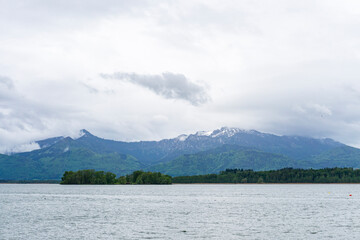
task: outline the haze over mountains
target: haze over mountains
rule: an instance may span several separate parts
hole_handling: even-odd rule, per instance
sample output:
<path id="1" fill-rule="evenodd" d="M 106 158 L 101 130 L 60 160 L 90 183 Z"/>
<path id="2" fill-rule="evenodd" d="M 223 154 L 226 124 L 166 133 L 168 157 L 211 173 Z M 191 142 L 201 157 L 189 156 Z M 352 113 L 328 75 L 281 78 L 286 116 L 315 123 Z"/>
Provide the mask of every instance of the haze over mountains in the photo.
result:
<path id="1" fill-rule="evenodd" d="M 279 136 L 260 132 L 253 130 L 248 131 L 235 128 L 224 127 L 207 133 L 203 131 L 188 135 L 181 135 L 175 138 L 158 141 L 123 142 L 104 139 L 98 137 L 85 130 L 81 130 L 82 136 L 76 139 L 68 137 L 56 137 L 38 141 L 40 149 L 29 152 L 17 153 L 9 155 L 0 154 L 0 179 L 60 179 L 64 171 L 84 169 L 94 169 L 114 172 L 118 175 L 123 175 L 139 169 L 158 171 L 175 176 L 214 173 L 230 168 L 240 168 L 258 170 L 269 170 L 287 167 L 306 168 L 341 167 L 360 167 L 360 150 L 335 141 L 331 139 L 318 139 L 295 136 Z"/>

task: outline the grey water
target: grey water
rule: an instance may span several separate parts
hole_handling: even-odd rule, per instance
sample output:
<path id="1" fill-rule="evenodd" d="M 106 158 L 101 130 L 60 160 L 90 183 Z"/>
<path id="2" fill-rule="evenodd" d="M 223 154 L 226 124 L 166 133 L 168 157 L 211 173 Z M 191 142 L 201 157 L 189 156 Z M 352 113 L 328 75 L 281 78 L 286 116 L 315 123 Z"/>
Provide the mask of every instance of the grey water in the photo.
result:
<path id="1" fill-rule="evenodd" d="M 105 186 L 93 185 L 21 184 L 0 184 L 0 239 L 331 239 L 360 239 L 360 185 L 352 184 L 297 184 L 201 185 L 168 185 L 164 186 L 146 185 L 109 185 Z"/>

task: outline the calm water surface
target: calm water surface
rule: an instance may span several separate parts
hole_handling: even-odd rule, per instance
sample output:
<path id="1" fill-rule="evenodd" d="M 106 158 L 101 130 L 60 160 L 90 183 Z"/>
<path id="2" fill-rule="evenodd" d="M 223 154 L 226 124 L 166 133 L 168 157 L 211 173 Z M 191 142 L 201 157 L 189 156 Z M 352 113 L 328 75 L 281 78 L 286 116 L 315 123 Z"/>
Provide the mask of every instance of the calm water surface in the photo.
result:
<path id="1" fill-rule="evenodd" d="M 38 184 L 0 184 L 0 239 L 329 239 L 360 239 L 360 185 L 335 184 L 311 185 L 300 184 L 270 185 L 180 185 L 158 186 L 79 186 L 74 185 L 70 186 Z"/>

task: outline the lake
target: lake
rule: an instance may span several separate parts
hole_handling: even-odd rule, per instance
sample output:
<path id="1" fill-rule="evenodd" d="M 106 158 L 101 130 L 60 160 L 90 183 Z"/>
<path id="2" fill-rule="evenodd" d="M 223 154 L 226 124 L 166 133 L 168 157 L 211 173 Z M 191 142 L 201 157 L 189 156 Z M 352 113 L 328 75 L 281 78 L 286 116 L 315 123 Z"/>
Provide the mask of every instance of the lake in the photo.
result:
<path id="1" fill-rule="evenodd" d="M 161 186 L 153 185 L 69 185 L 45 184 L 0 184 L 0 239 L 328 239 L 357 239 L 360 235 L 360 185 L 354 184 L 249 184 L 241 185 L 221 184 L 165 185 Z"/>

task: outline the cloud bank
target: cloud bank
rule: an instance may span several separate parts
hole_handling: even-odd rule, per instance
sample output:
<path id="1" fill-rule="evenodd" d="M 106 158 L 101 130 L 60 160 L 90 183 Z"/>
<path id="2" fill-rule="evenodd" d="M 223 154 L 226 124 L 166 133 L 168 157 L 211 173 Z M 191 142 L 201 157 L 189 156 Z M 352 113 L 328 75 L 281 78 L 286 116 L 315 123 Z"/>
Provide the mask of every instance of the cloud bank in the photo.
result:
<path id="1" fill-rule="evenodd" d="M 94 1 L 77 0 L 73 1 L 15 0 L 0 2 L 0 151 L 44 138 L 61 135 L 75 136 L 79 129 L 86 129 L 96 135 L 106 138 L 128 141 L 137 140 L 157 140 L 195 132 L 201 130 L 212 130 L 224 126 L 240 127 L 278 134 L 327 137 L 355 146 L 360 146 L 360 51 L 358 27 L 360 23 L 360 1 L 316 0 L 293 1 L 285 0 L 266 1 L 200 0 L 118 1 L 114 0 Z M 194 80 L 204 81 L 201 85 Z"/>
<path id="2" fill-rule="evenodd" d="M 164 97 L 168 99 L 181 99 L 187 101 L 195 106 L 201 104 L 206 103 L 210 99 L 206 91 L 205 87 L 192 82 L 188 79 L 182 74 L 175 74 L 170 72 L 166 72 L 159 75 L 144 75 L 133 73 L 129 73 L 117 72 L 112 74 L 101 74 L 101 77 L 108 79 L 116 79 L 129 82 L 146 88 L 152 91 L 156 94 Z"/>

